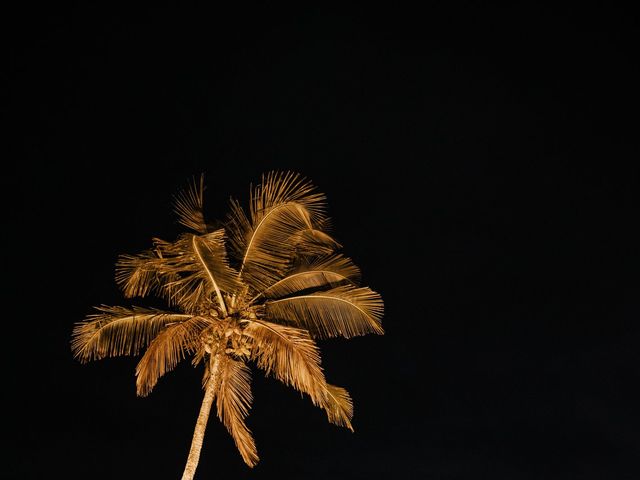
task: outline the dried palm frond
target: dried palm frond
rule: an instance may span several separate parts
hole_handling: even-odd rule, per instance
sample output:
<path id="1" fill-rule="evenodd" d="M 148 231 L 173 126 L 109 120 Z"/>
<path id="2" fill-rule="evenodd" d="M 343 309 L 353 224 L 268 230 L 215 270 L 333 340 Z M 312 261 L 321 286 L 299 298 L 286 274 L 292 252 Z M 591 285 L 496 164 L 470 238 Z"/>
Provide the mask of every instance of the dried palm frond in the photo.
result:
<path id="1" fill-rule="evenodd" d="M 96 308 L 100 313 L 89 315 L 84 321 L 76 323 L 72 335 L 72 349 L 74 356 L 82 362 L 101 359 L 107 357 L 129 355 L 136 355 L 153 340 L 164 327 L 172 323 L 185 321 L 191 317 L 190 315 L 145 308 L 135 307 L 129 308 L 113 306 L 102 306 Z"/>
<path id="2" fill-rule="evenodd" d="M 221 361 L 220 370 L 220 381 L 217 394 L 217 415 L 232 436 L 239 451 L 246 464 L 251 467 L 255 466 L 259 460 L 254 440 L 244 421 L 249 411 L 253 398 L 250 387 L 250 370 L 244 363 L 225 356 Z"/>
<path id="3" fill-rule="evenodd" d="M 369 333 L 384 334 L 381 324 L 383 312 L 383 303 L 379 294 L 366 287 L 357 288 L 342 286 L 330 290 L 266 301 L 264 305 L 266 317 L 272 321 L 289 323 L 296 326 L 308 329 L 313 337 L 326 338 L 341 336 L 348 338 Z"/>

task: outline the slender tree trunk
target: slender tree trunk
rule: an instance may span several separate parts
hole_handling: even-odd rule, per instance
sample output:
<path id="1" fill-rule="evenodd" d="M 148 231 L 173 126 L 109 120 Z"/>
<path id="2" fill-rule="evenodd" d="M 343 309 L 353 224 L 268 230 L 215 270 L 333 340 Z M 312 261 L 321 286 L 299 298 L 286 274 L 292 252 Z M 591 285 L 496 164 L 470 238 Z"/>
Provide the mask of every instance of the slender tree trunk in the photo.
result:
<path id="1" fill-rule="evenodd" d="M 181 480 L 193 480 L 195 473 L 198 464 L 202 446 L 206 427 L 210 412 L 216 392 L 216 386 L 218 377 L 219 361 L 219 354 L 215 354 L 212 360 L 211 369 L 211 373 L 207 385 L 196 424 L 191 446 L 184 472 Z"/>

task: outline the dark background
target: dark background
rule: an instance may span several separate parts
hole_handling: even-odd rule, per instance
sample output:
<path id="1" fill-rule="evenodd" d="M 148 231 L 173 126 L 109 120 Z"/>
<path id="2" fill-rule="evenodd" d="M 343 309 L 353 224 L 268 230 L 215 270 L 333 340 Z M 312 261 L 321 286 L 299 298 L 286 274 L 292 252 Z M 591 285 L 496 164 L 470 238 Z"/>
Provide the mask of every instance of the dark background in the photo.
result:
<path id="1" fill-rule="evenodd" d="M 638 254 L 638 94 L 637 17 L 607 1 L 570 8 L 515 1 L 503 9 L 478 3 L 429 2 L 424 10 L 354 4 L 332 8 L 239 4 L 234 8 L 133 8 L 112 3 L 46 6 L 31 4 L 3 16 L 5 133 L 8 150 L 3 159 L 4 250 L 3 327 L 5 441 L 1 478 L 175 479 L 181 476 L 201 398 L 200 372 L 186 363 L 164 378 L 148 398 L 135 397 L 134 358 L 118 358 L 82 365 L 73 360 L 68 346 L 73 325 L 99 304 L 125 304 L 112 280 L 116 255 L 145 249 L 154 235 L 172 240 L 180 230 L 171 213 L 171 197 L 192 174 L 206 173 L 208 218 L 224 218 L 230 195 L 246 202 L 249 184 L 271 169 L 295 169 L 310 178 L 327 196 L 336 236 L 363 271 L 365 283 L 384 296 L 386 335 L 321 342 L 327 379 L 348 388 L 355 402 L 354 434 L 328 424 L 323 413 L 294 391 L 254 371 L 254 407 L 248 420 L 262 460 L 253 471 L 245 467 L 224 427 L 212 416 L 196 478 L 618 479 L 638 478 L 640 354 Z"/>

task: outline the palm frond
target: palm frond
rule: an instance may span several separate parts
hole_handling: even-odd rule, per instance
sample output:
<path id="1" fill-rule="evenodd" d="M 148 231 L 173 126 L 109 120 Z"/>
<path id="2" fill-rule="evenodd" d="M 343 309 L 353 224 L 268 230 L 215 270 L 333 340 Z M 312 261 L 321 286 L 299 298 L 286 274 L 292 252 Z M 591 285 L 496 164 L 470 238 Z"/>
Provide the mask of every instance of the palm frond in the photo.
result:
<path id="1" fill-rule="evenodd" d="M 161 376 L 174 369 L 179 362 L 184 359 L 187 353 L 193 353 L 197 351 L 200 343 L 200 336 L 203 330 L 210 326 L 211 322 L 205 318 L 195 316 L 183 322 L 169 325 L 162 330 L 149 345 L 145 353 L 136 367 L 136 379 L 137 394 L 142 397 L 149 394 Z"/>
<path id="2" fill-rule="evenodd" d="M 257 225 L 251 227 L 242 243 L 236 242 L 244 252 L 240 264 L 240 271 L 243 281 L 256 290 L 264 289 L 283 275 L 290 266 L 292 259 L 296 253 L 296 245 L 289 241 L 295 234 L 302 229 L 308 228 L 311 221 L 308 211 L 300 205 L 295 203 L 289 203 L 273 207 L 270 211 Z"/>
<path id="3" fill-rule="evenodd" d="M 166 242 L 158 239 L 154 239 L 159 259 L 153 266 L 156 270 L 156 277 L 161 286 L 162 291 L 172 304 L 178 305 L 186 311 L 191 312 L 212 303 L 214 294 L 221 298 L 220 292 L 234 293 L 239 286 L 237 273 L 228 265 L 224 243 L 225 231 L 221 229 L 201 236 L 197 236 L 190 234 L 182 235 L 174 242 Z"/>
<path id="4" fill-rule="evenodd" d="M 272 171 L 262 175 L 261 183 L 253 188 L 251 194 L 251 219 L 254 224 L 260 221 L 268 211 L 274 207 L 291 202 L 297 203 L 305 207 L 313 217 L 323 218 L 325 209 L 325 195 L 318 192 L 311 182 L 296 172 L 286 172 Z"/>
<path id="5" fill-rule="evenodd" d="M 160 278 L 161 267 L 163 262 L 155 250 L 147 250 L 135 255 L 124 254 L 120 255 L 116 263 L 116 281 L 126 298 L 140 297 L 144 297 L 153 291 L 157 291 L 162 284 Z"/>
<path id="6" fill-rule="evenodd" d="M 366 287 L 357 288 L 346 286 L 342 286 L 330 290 L 298 295 L 276 300 L 269 300 L 264 303 L 266 318 L 272 321 L 283 322 L 308 329 L 313 337 L 326 338 L 341 336 L 348 338 L 369 333 L 384 334 L 381 324 L 383 313 L 383 303 L 379 294 Z"/>
<path id="7" fill-rule="evenodd" d="M 207 233 L 207 226 L 204 218 L 203 209 L 204 175 L 201 175 L 199 181 L 194 178 L 183 191 L 179 192 L 174 198 L 174 210 L 177 215 L 180 224 L 201 234 Z"/>
<path id="8" fill-rule="evenodd" d="M 255 466 L 259 460 L 254 440 L 244 421 L 249 411 L 253 399 L 250 387 L 250 370 L 243 362 L 235 360 L 224 354 L 220 361 L 220 382 L 217 395 L 217 412 L 218 416 L 230 433 L 245 463 L 251 467 Z"/>
<path id="9" fill-rule="evenodd" d="M 143 297 L 153 293 L 168 301 L 171 306 L 179 305 L 179 297 L 175 293 L 175 283 L 185 279 L 184 272 L 193 272 L 195 265 L 195 261 L 181 270 L 182 262 L 176 262 L 174 257 L 188 251 L 190 235 L 182 235 L 177 241 L 172 243 L 158 238 L 153 238 L 154 248 L 134 255 L 126 254 L 119 255 L 116 265 L 116 281 L 126 298 Z M 194 280 L 189 285 L 188 291 L 199 299 L 199 294 L 193 290 L 202 290 L 199 280 L 189 277 L 187 281 Z"/>
<path id="10" fill-rule="evenodd" d="M 216 291 L 221 290 L 232 294 L 242 287 L 241 283 L 238 278 L 238 273 L 229 266 L 225 244 L 225 233 L 224 229 L 220 229 L 207 235 L 193 237 L 193 249 L 205 272 L 211 282 L 215 287 Z"/>
<path id="11" fill-rule="evenodd" d="M 330 422 L 336 425 L 345 427 L 353 432 L 353 428 L 351 424 L 351 420 L 353 416 L 353 404 L 348 392 L 343 388 L 328 384 L 327 385 L 325 407 L 329 422 Z"/>
<path id="12" fill-rule="evenodd" d="M 315 218 L 314 228 L 306 228 L 295 233 L 288 241 L 295 245 L 296 252 L 297 256 L 303 258 L 307 256 L 314 257 L 320 255 L 328 255 L 335 252 L 343 246 L 330 235 L 331 227 L 331 220 L 323 214 Z"/>
<path id="13" fill-rule="evenodd" d="M 289 327 L 260 320 L 252 320 L 243 332 L 252 339 L 251 359 L 255 361 L 258 367 L 264 370 L 267 375 L 273 374 L 277 379 L 303 393 L 308 394 L 315 405 L 325 409 L 330 422 L 353 430 L 350 421 L 353 414 L 353 406 L 348 393 L 342 388 L 327 384 L 320 363 L 320 353 L 315 343 L 305 330 Z"/>
<path id="14" fill-rule="evenodd" d="M 289 239 L 289 243 L 293 244 L 297 255 L 302 256 L 314 256 L 320 254 L 330 254 L 341 248 L 341 244 L 324 231 L 318 228 L 306 228 L 297 232 Z"/>
<path id="15" fill-rule="evenodd" d="M 324 218 L 324 195 L 316 192 L 312 184 L 296 174 L 271 172 L 262 178 L 262 183 L 251 189 L 250 220 L 236 201 L 232 203 L 228 224 L 230 243 L 239 264 L 239 271 L 244 281 L 258 292 L 278 280 L 289 267 L 296 252 L 297 235 L 302 231 L 316 229 Z"/>
<path id="16" fill-rule="evenodd" d="M 153 292 L 168 300 L 171 305 L 177 305 L 190 312 L 199 306 L 209 303 L 214 292 L 221 302 L 220 292 L 234 293 L 241 287 L 237 272 L 228 265 L 225 243 L 225 234 L 223 229 L 199 236 L 189 234 L 181 235 L 174 243 L 155 238 L 154 242 L 155 248 L 136 255 L 120 255 L 116 267 L 116 280 L 127 297 L 145 296 Z"/>
<path id="17" fill-rule="evenodd" d="M 71 347 L 75 358 L 83 362 L 100 359 L 107 357 L 127 355 L 136 355 L 153 340 L 164 327 L 175 322 L 183 322 L 192 316 L 189 315 L 137 307 L 128 308 L 113 306 L 101 306 L 96 308 L 99 313 L 89 315 L 84 321 L 76 323 L 72 335 Z"/>
<path id="18" fill-rule="evenodd" d="M 260 297 L 271 299 L 279 298 L 305 290 L 324 287 L 335 287 L 348 282 L 355 285 L 360 277 L 360 270 L 350 259 L 339 254 L 321 256 L 303 261 L 289 274 L 261 292 L 254 300 Z"/>
<path id="19" fill-rule="evenodd" d="M 314 405 L 324 406 L 326 383 L 320 364 L 321 360 L 318 347 L 305 330 L 280 325 L 260 320 L 251 321 L 243 332 L 252 339 L 251 359 L 255 361 L 258 367 L 264 370 L 267 375 L 272 374 L 279 380 L 301 392 L 309 395 Z"/>

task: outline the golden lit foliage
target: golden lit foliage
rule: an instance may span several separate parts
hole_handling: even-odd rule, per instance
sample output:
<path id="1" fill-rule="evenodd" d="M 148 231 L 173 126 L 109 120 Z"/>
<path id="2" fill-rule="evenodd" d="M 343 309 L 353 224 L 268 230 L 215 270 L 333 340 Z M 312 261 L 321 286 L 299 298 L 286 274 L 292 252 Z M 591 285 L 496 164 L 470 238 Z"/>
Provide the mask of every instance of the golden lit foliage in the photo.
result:
<path id="1" fill-rule="evenodd" d="M 138 395 L 145 396 L 149 394 L 161 376 L 170 371 L 189 353 L 194 353 L 199 347 L 201 332 L 210 324 L 210 320 L 203 317 L 195 316 L 181 322 L 168 325 L 159 333 L 149 345 L 136 368 L 137 379 L 136 383 Z"/>
<path id="2" fill-rule="evenodd" d="M 197 183 L 194 178 L 188 188 L 178 193 L 174 199 L 174 210 L 178 218 L 179 223 L 188 228 L 198 233 L 203 234 L 207 233 L 207 226 L 205 222 L 203 208 L 204 180 L 204 175 L 201 175 Z"/>
<path id="3" fill-rule="evenodd" d="M 145 347 L 168 325 L 190 319 L 189 315 L 135 307 L 131 308 L 102 306 L 95 309 L 100 313 L 90 314 L 85 321 L 77 324 L 73 331 L 72 342 L 72 349 L 76 358 L 83 362 L 101 359 L 106 357 L 126 355 L 136 355 Z"/>
<path id="4" fill-rule="evenodd" d="M 225 357 L 221 362 L 220 382 L 217 395 L 217 415 L 231 434 L 238 449 L 246 464 L 252 467 L 259 461 L 254 440 L 244 421 L 248 413 L 253 399 L 250 387 L 250 369 L 244 362 L 235 360 L 230 357 Z"/>
<path id="5" fill-rule="evenodd" d="M 350 259 L 337 252 L 341 245 L 329 235 L 324 198 L 309 181 L 294 173 L 269 172 L 251 189 L 248 213 L 233 199 L 225 227 L 210 232 L 203 213 L 204 184 L 202 177 L 176 196 L 174 204 L 179 223 L 196 233 L 183 233 L 173 242 L 153 238 L 153 247 L 136 255 L 120 255 L 116 267 L 116 281 L 126 298 L 145 297 L 152 294 L 166 301 L 175 312 L 135 307 L 102 307 L 75 326 L 72 337 L 72 349 L 75 357 L 84 362 L 112 356 L 143 354 L 136 369 L 138 395 L 148 395 L 159 379 L 189 355 L 194 365 L 203 363 L 205 396 L 197 424 L 184 478 L 192 478 L 199 457 L 204 430 L 212 402 L 216 400 L 218 416 L 227 428 L 247 465 L 254 466 L 258 460 L 255 443 L 245 423 L 252 402 L 249 363 L 308 396 L 314 404 L 325 409 L 329 422 L 352 429 L 353 404 L 347 390 L 326 383 L 316 339 L 340 336 L 348 338 L 369 333 L 382 334 L 383 303 L 379 294 L 366 287 L 359 287 L 360 271 Z"/>
<path id="6" fill-rule="evenodd" d="M 338 286 L 346 283 L 355 284 L 360 276 L 360 271 L 349 259 L 339 254 L 333 254 L 326 256 L 321 256 L 310 260 L 306 258 L 301 259 L 300 264 L 292 269 L 286 276 L 263 290 L 259 295 L 265 298 L 279 298 L 305 290 L 330 286 Z"/>
<path id="7" fill-rule="evenodd" d="M 327 290 L 291 296 L 280 299 L 265 301 L 265 318 L 282 321 L 307 329 L 314 336 L 318 338 L 326 338 L 340 336 L 348 338 L 369 333 L 375 333 L 382 334 L 381 320 L 383 312 L 383 304 L 379 295 L 366 287 L 356 288 L 349 286 L 343 286 Z"/>

